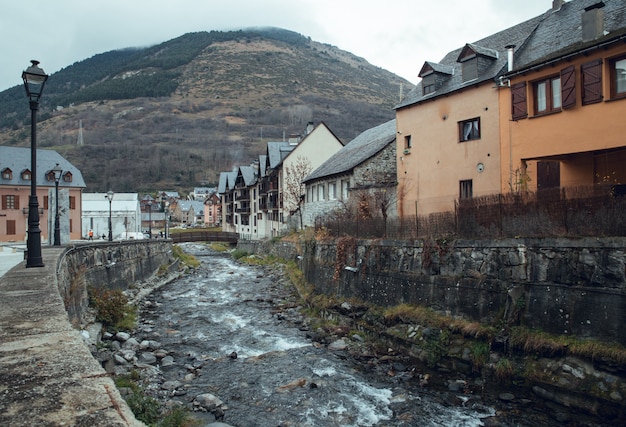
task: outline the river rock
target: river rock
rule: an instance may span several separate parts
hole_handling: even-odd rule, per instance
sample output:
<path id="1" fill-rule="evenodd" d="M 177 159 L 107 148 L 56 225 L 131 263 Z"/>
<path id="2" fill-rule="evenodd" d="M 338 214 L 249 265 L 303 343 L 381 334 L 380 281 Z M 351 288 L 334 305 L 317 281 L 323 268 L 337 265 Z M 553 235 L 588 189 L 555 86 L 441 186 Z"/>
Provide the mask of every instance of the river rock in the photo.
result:
<path id="1" fill-rule="evenodd" d="M 153 353 L 147 352 L 140 354 L 138 360 L 141 363 L 149 364 L 150 365 L 155 364 L 157 360 L 156 356 Z"/>
<path id="2" fill-rule="evenodd" d="M 331 343 L 328 347 L 330 350 L 337 351 L 345 350 L 347 346 L 347 345 L 345 341 L 346 340 L 340 339 Z"/>
<path id="3" fill-rule="evenodd" d="M 119 332 L 115 335 L 115 339 L 121 342 L 125 342 L 130 338 L 130 334 L 126 332 Z"/>
<path id="4" fill-rule="evenodd" d="M 220 422 L 213 422 L 208 424 L 204 427 L 234 427 L 229 424 L 224 423 Z"/>
<path id="5" fill-rule="evenodd" d="M 174 365 L 174 358 L 171 356 L 166 356 L 162 358 L 161 362 L 161 366 L 164 367 Z"/>
<path id="6" fill-rule="evenodd" d="M 211 412 L 223 405 L 222 401 L 214 395 L 210 393 L 207 393 L 196 396 L 193 402 L 193 406 L 197 408 Z"/>
<path id="7" fill-rule="evenodd" d="M 123 343 L 122 348 L 125 349 L 130 349 L 135 350 L 139 348 L 139 342 L 133 337 L 131 337 Z"/>

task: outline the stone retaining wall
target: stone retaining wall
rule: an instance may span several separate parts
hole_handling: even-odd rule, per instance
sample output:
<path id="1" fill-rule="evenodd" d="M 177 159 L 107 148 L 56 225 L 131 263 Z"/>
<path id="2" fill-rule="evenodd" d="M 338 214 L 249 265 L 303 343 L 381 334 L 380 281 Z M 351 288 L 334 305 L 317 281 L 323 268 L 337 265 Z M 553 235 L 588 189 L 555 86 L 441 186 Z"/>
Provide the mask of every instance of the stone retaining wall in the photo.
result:
<path id="1" fill-rule="evenodd" d="M 112 289 L 126 289 L 134 283 L 147 279 L 157 272 L 160 267 L 173 263 L 171 242 L 163 240 L 146 242 L 138 241 L 128 241 L 75 246 L 64 253 L 58 264 L 57 273 L 59 290 L 70 320 L 76 326 L 84 323 L 84 314 L 88 306 L 87 288 L 91 286 Z"/>
<path id="2" fill-rule="evenodd" d="M 626 345 L 626 328 L 623 328 L 626 298 L 626 238 L 469 240 L 418 242 L 379 240 L 358 241 L 344 237 L 337 242 L 312 242 L 297 244 L 282 241 L 277 243 L 240 241 L 237 247 L 248 252 L 271 253 L 286 259 L 298 259 L 307 280 L 315 286 L 317 292 L 361 299 L 384 306 L 408 303 L 431 307 L 442 312 L 484 322 L 500 319 L 557 334 L 571 334 L 581 337 L 599 339 Z"/>

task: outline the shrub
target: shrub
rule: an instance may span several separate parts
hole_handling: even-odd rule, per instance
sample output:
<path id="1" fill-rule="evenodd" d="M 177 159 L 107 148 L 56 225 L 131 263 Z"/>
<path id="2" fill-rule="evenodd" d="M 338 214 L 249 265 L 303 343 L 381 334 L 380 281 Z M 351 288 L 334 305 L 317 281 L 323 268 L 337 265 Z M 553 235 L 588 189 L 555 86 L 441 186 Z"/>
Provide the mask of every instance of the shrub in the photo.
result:
<path id="1" fill-rule="evenodd" d="M 502 358 L 496 363 L 494 372 L 496 378 L 499 382 L 506 383 L 510 382 L 514 372 L 513 366 L 510 360 L 506 358 Z"/>
<path id="2" fill-rule="evenodd" d="M 89 287 L 90 304 L 96 311 L 96 320 L 103 323 L 105 327 L 111 327 L 128 330 L 133 328 L 136 318 L 136 307 L 132 306 L 128 304 L 128 299 L 120 289 L 112 289 Z"/>

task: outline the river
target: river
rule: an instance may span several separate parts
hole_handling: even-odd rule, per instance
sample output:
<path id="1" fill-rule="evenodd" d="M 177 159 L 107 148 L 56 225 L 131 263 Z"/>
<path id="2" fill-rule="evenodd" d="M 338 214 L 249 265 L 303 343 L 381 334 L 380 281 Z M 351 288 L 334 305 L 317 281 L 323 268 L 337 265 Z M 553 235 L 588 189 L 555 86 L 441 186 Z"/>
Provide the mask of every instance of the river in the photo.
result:
<path id="1" fill-rule="evenodd" d="M 243 265 L 200 244 L 184 244 L 184 249 L 201 260 L 201 266 L 194 272 L 153 292 L 144 302 L 138 332 L 145 339 L 157 340 L 170 354 L 172 363 L 154 370 L 153 392 L 192 407 L 195 397 L 209 392 L 223 403 L 216 411 L 195 412 L 205 424 L 217 419 L 236 427 L 339 426 L 482 426 L 497 410 L 457 392 L 454 399 L 467 404 L 448 404 L 416 379 L 366 368 L 364 364 L 355 362 L 345 351 L 341 341 L 329 346 L 312 339 L 315 334 L 297 307 L 293 289 L 281 276 L 267 268 Z M 510 425 L 525 426 L 522 413 L 519 422 Z"/>

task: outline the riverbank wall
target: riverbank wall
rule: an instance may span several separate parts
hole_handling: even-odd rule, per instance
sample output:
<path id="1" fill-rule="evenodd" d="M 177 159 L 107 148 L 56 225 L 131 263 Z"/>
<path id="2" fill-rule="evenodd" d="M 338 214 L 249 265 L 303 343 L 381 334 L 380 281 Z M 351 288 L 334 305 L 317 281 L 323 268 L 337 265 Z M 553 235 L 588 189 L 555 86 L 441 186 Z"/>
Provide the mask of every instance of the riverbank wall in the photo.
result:
<path id="1" fill-rule="evenodd" d="M 111 378 L 94 358 L 79 329 L 86 320 L 88 299 L 87 290 L 89 286 L 128 287 L 136 281 L 149 279 L 164 265 L 171 263 L 171 243 L 165 241 L 137 242 L 90 243 L 71 247 L 46 247 L 42 248 L 44 267 L 26 269 L 24 260 L 0 278 L 0 425 L 21 426 L 44 425 L 107 426 L 144 426 L 142 422 L 137 421 L 120 394 Z"/>
<path id="2" fill-rule="evenodd" d="M 380 240 L 357 241 L 348 237 L 331 242 L 273 242 L 240 241 L 237 248 L 252 253 L 270 253 L 285 259 L 297 260 L 308 282 L 314 285 L 316 292 L 348 298 L 353 297 L 381 306 L 392 306 L 405 303 L 425 306 L 450 315 L 487 323 L 501 319 L 508 322 L 515 322 L 550 333 L 597 339 L 626 346 L 626 310 L 626 238 L 590 239 L 534 239 L 437 241 L 429 243 Z"/>
<path id="3" fill-rule="evenodd" d="M 463 379 L 460 383 L 480 389 L 488 382 L 493 389 L 515 390 L 524 397 L 557 404 L 554 417 L 558 418 L 568 411 L 579 411 L 601 417 L 602 421 L 622 423 L 626 418 L 626 365 L 622 357 L 626 343 L 625 312 L 626 300 L 626 238 L 588 239 L 525 239 L 412 242 L 383 240 L 356 240 L 345 236 L 335 241 L 239 241 L 237 248 L 250 253 L 269 254 L 297 262 L 308 283 L 313 285 L 315 293 L 332 296 L 345 301 L 333 316 L 350 317 L 357 328 L 365 326 L 378 340 L 422 362 L 431 369 L 431 382 L 446 372 Z M 354 300 L 382 307 L 397 307 L 403 304 L 425 307 L 450 320 L 450 324 L 459 319 L 466 321 L 469 332 L 461 332 L 399 316 L 392 322 L 363 313 L 363 307 L 353 307 Z M 567 344 L 553 348 L 538 343 L 545 338 L 544 332 L 558 338 L 571 338 L 592 348 L 604 346 L 618 355 L 613 359 L 593 350 L 586 354 L 574 353 Z M 527 348 L 511 345 L 511 330 L 522 328 L 538 338 L 536 346 Z M 494 333 L 479 337 L 480 326 L 489 326 Z"/>

